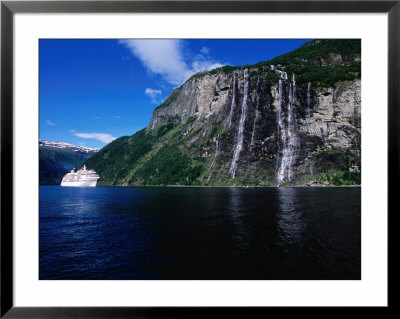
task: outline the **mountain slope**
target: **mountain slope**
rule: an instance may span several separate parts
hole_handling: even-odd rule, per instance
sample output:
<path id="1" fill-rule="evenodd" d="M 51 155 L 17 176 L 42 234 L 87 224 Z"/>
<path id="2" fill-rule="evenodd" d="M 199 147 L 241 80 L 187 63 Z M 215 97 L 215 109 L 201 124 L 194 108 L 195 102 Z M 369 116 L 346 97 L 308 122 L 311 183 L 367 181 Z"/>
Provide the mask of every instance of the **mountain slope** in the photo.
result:
<path id="1" fill-rule="evenodd" d="M 360 183 L 361 80 L 361 48 L 359 40 L 317 40 L 307 43 L 298 49 L 275 59 L 251 66 L 237 67 L 228 66 L 194 75 L 180 87 L 173 90 L 164 103 L 155 109 L 148 127 L 129 137 L 123 137 L 109 144 L 85 162 L 88 167 L 97 171 L 101 177 L 99 185 L 260 185 L 266 186 L 284 185 L 347 185 Z"/>
<path id="2" fill-rule="evenodd" d="M 63 143 L 51 142 L 40 140 L 39 143 L 39 185 L 59 185 L 63 176 L 73 168 L 79 168 L 85 160 L 94 154 L 100 149 L 94 149 Z"/>

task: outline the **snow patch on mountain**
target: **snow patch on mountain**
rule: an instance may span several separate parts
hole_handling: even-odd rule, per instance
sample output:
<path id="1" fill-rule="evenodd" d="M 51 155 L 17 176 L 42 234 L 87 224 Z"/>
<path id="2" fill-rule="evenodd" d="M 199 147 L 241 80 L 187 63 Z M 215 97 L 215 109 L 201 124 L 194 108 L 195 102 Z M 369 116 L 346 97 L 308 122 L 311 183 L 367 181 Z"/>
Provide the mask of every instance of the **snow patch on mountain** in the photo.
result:
<path id="1" fill-rule="evenodd" d="M 91 148 L 83 146 L 76 146 L 68 143 L 62 142 L 53 142 L 39 139 L 39 146 L 43 146 L 61 149 L 72 148 L 73 148 L 75 152 L 91 153 L 95 153 L 99 151 L 101 149 L 99 148 Z"/>

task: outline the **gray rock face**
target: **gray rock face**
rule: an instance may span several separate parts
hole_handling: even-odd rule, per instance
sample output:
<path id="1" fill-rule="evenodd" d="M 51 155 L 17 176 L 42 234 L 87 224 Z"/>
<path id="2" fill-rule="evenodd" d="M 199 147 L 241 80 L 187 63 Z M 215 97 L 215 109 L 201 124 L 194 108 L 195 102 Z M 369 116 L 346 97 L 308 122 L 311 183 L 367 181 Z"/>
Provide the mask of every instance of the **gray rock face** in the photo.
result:
<path id="1" fill-rule="evenodd" d="M 290 74 L 287 79 L 281 79 L 281 86 L 268 80 L 263 69 L 249 70 L 248 89 L 246 108 L 242 108 L 244 92 L 244 70 L 240 69 L 236 71 L 235 87 L 233 87 L 233 73 L 218 72 L 191 78 L 180 88 L 173 90 L 163 105 L 155 109 L 147 130 L 154 130 L 168 123 L 175 123 L 183 126 L 182 135 L 191 137 L 182 150 L 192 157 L 208 158 L 209 166 L 202 176 L 203 181 L 211 184 L 304 185 L 318 183 L 313 176 L 330 169 L 339 169 L 345 171 L 353 165 L 360 167 L 361 99 L 361 81 L 357 80 L 337 83 L 335 87 L 325 88 L 314 87 L 313 83 L 296 84 Z M 229 173 L 238 137 L 241 118 L 244 118 L 241 150 L 234 180 Z M 287 160 L 287 153 L 291 155 L 289 168 L 285 169 L 284 183 L 277 180 L 277 175 L 283 161 Z M 341 55 L 329 59 L 338 63 L 346 59 Z M 284 129 L 278 126 L 278 114 L 280 114 Z M 233 106 L 231 125 L 226 122 Z M 242 109 L 247 112 L 246 117 L 241 117 Z M 235 99 L 232 105 L 233 95 Z M 340 160 L 340 164 L 334 164 Z"/>
<path id="2" fill-rule="evenodd" d="M 314 111 L 310 119 L 310 129 L 309 133 L 321 137 L 324 141 L 328 140 L 331 145 L 337 147 L 349 147 L 353 146 L 354 136 L 360 133 L 361 107 L 361 81 L 357 80 L 353 82 L 342 83 L 338 87 L 317 91 L 315 97 Z M 299 127 L 303 130 L 306 126 L 304 124 Z"/>
<path id="3" fill-rule="evenodd" d="M 359 56 L 351 54 L 351 55 L 340 54 L 334 53 L 332 53 L 327 56 L 323 57 L 320 57 L 314 60 L 314 64 L 322 66 L 333 65 L 342 65 L 343 63 L 350 62 L 360 62 L 361 60 Z"/>
<path id="4" fill-rule="evenodd" d="M 149 129 L 155 129 L 172 121 L 182 124 L 186 123 L 191 117 L 196 117 L 197 120 L 207 119 L 214 114 L 218 114 L 225 105 L 230 97 L 231 92 L 229 90 L 232 85 L 232 76 L 225 75 L 215 76 L 205 75 L 205 76 L 188 81 L 184 84 L 181 90 L 175 89 L 179 93 L 171 105 L 165 107 L 161 106 L 156 109 L 148 126 Z M 174 90 L 167 99 L 174 93 Z"/>

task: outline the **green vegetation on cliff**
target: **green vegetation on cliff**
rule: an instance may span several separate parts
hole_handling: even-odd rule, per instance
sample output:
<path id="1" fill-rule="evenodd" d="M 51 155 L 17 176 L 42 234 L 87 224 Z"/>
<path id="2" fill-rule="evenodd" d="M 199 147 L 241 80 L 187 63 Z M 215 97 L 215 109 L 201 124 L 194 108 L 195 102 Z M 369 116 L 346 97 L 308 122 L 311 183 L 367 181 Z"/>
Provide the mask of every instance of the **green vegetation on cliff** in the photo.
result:
<path id="1" fill-rule="evenodd" d="M 319 184 L 326 182 L 332 185 L 338 186 L 347 185 L 361 185 L 361 172 L 357 170 L 351 171 L 348 169 L 355 166 L 360 167 L 360 161 L 348 151 L 336 149 L 330 149 L 328 150 L 321 150 L 315 154 L 313 159 L 318 167 L 317 173 L 306 177 L 307 182 L 314 181 Z"/>
<path id="2" fill-rule="evenodd" d="M 279 78 L 276 73 L 267 70 L 261 71 L 262 67 L 278 66 L 289 75 L 293 73 L 296 75 L 296 82 L 300 84 L 310 82 L 322 87 L 332 87 L 337 83 L 343 81 L 349 81 L 361 78 L 361 40 L 357 39 L 334 39 L 330 40 L 314 40 L 307 43 L 295 50 L 277 57 L 273 59 L 252 65 L 247 65 L 240 67 L 234 67 L 228 66 L 197 74 L 200 76 L 207 73 L 212 74 L 219 71 L 224 72 L 232 72 L 233 70 L 247 68 L 258 68 L 259 71 L 252 71 L 249 75 L 263 74 L 270 82 L 274 83 L 278 82 Z"/>
<path id="3" fill-rule="evenodd" d="M 275 65 L 282 64 L 280 65 L 302 64 L 305 62 L 314 62 L 320 58 L 326 58 L 333 54 L 339 54 L 348 57 L 360 57 L 361 53 L 361 39 L 330 39 L 328 40 L 314 40 L 307 43 L 295 50 L 277 57 L 271 60 L 257 64 L 258 66 L 274 64 Z"/>
<path id="4" fill-rule="evenodd" d="M 344 39 L 340 40 L 314 40 L 307 43 L 295 50 L 268 61 L 258 63 L 254 66 L 260 67 L 274 65 L 281 65 L 289 75 L 293 73 L 296 75 L 296 82 L 300 84 L 310 82 L 322 87 L 332 87 L 337 83 L 343 81 L 349 81 L 361 78 L 361 40 L 353 39 Z"/>
<path id="5" fill-rule="evenodd" d="M 180 151 L 179 146 L 175 144 L 163 146 L 160 150 L 140 167 L 135 174 L 131 177 L 129 182 L 134 184 L 149 185 L 199 185 L 200 183 L 197 179 L 200 175 L 203 169 L 201 165 L 196 165 L 192 166 L 192 161 L 190 157 Z"/>
<path id="6" fill-rule="evenodd" d="M 200 175 L 203 169 L 202 162 L 192 158 L 182 152 L 181 147 L 182 141 L 181 126 L 170 123 L 161 127 L 157 130 L 151 131 L 142 130 L 129 137 L 122 137 L 109 144 L 91 158 L 85 162 L 86 165 L 97 172 L 102 177 L 99 181 L 99 185 L 198 185 L 201 183 L 197 179 Z"/>

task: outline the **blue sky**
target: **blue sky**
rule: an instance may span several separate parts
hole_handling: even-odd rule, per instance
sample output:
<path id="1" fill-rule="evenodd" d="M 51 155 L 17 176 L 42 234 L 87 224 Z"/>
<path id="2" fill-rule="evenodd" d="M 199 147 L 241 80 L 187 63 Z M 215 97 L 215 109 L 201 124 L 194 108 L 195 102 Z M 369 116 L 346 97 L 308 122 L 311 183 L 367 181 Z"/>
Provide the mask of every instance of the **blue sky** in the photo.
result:
<path id="1" fill-rule="evenodd" d="M 194 73 L 228 64 L 235 66 L 255 63 L 267 60 L 297 48 L 309 40 L 302 39 L 288 40 L 210 40 L 203 39 L 189 40 L 97 40 L 41 39 L 39 45 L 39 89 L 40 103 L 39 112 L 40 138 L 51 141 L 63 142 L 90 147 L 102 147 L 116 138 L 126 135 L 130 135 L 143 128 L 149 123 L 153 109 L 162 103 L 172 88 L 179 86 Z"/>

